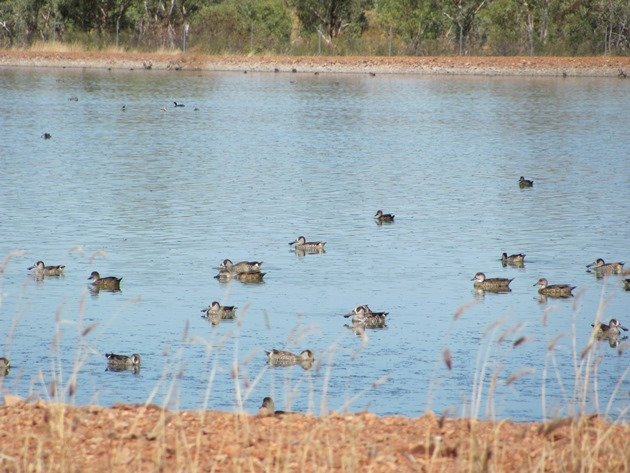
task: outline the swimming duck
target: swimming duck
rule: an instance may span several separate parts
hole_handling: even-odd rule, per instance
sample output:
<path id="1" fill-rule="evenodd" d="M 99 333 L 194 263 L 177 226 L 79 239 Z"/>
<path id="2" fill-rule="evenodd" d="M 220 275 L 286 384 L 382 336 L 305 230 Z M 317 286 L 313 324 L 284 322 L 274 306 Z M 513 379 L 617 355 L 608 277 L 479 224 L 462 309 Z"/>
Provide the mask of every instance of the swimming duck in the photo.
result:
<path id="1" fill-rule="evenodd" d="M 34 270 L 35 275 L 46 276 L 57 276 L 62 275 L 65 267 L 65 265 L 45 266 L 44 261 L 37 261 L 34 265 L 28 268 L 28 270 Z"/>
<path id="2" fill-rule="evenodd" d="M 175 107 L 185 107 L 185 104 L 182 104 L 174 101 L 174 103 L 173 101 Z"/>
<path id="3" fill-rule="evenodd" d="M 275 403 L 271 397 L 264 397 L 262 404 L 258 411 L 258 416 L 268 416 L 285 414 L 285 411 L 275 410 Z"/>
<path id="4" fill-rule="evenodd" d="M 522 266 L 524 262 L 524 257 L 527 255 L 523 254 L 513 254 L 508 256 L 506 252 L 502 253 L 501 262 L 502 260 L 503 265 L 517 265 Z"/>
<path id="5" fill-rule="evenodd" d="M 306 365 L 312 365 L 314 358 L 313 352 L 307 349 L 303 351 L 298 355 L 292 353 L 287 351 L 274 349 L 266 352 L 267 357 L 267 361 L 270 365 L 281 366 L 302 365 L 303 367 Z"/>
<path id="6" fill-rule="evenodd" d="M 327 242 L 314 241 L 316 242 L 307 242 L 304 236 L 300 236 L 294 241 L 289 243 L 289 245 L 295 245 L 295 249 L 306 250 L 324 250 L 324 246 Z"/>
<path id="7" fill-rule="evenodd" d="M 105 355 L 107 359 L 108 366 L 114 368 L 131 368 L 140 366 L 141 359 L 139 354 L 132 354 L 131 356 L 114 354 L 115 353 L 107 353 Z"/>
<path id="8" fill-rule="evenodd" d="M 483 272 L 477 272 L 472 279 L 474 282 L 474 288 L 478 290 L 488 291 L 493 292 L 510 292 L 509 284 L 513 281 L 513 279 L 503 278 L 487 278 Z"/>
<path id="9" fill-rule="evenodd" d="M 386 326 L 386 317 L 389 312 L 374 312 L 366 305 L 361 305 L 356 307 L 349 313 L 344 315 L 346 318 L 350 317 L 353 324 L 365 326 L 367 328 L 381 328 Z"/>
<path id="10" fill-rule="evenodd" d="M 88 280 L 92 281 L 92 286 L 96 289 L 101 289 L 115 291 L 120 290 L 120 283 L 122 278 L 113 277 L 113 276 L 101 278 L 99 273 L 97 271 L 93 271 L 88 279 Z"/>
<path id="11" fill-rule="evenodd" d="M 623 270 L 624 263 L 620 262 L 609 263 L 605 263 L 603 259 L 599 258 L 592 263 L 591 263 L 585 267 L 593 269 L 591 270 L 597 274 L 598 276 L 614 274 L 622 274 Z"/>
<path id="12" fill-rule="evenodd" d="M 395 215 L 391 214 L 384 214 L 382 210 L 377 210 L 376 214 L 374 217 L 377 221 L 379 223 L 390 222 L 394 222 L 394 219 Z"/>
<path id="13" fill-rule="evenodd" d="M 573 296 L 572 291 L 576 287 L 566 284 L 557 284 L 549 285 L 547 278 L 540 278 L 533 286 L 539 285 L 538 293 L 545 296 L 565 298 Z"/>
<path id="14" fill-rule="evenodd" d="M 254 261 L 242 261 L 235 264 L 229 259 L 226 259 L 220 264 L 219 269 L 225 269 L 231 272 L 236 273 L 259 272 L 261 271 L 262 262 Z"/>
<path id="15" fill-rule="evenodd" d="M 519 187 L 522 188 L 528 188 L 533 187 L 533 181 L 531 180 L 525 179 L 522 175 L 519 180 Z"/>
<path id="16" fill-rule="evenodd" d="M 9 373 L 10 367 L 10 362 L 8 358 L 4 357 L 0 357 L 0 376 L 5 376 Z"/>
<path id="17" fill-rule="evenodd" d="M 630 279 L 624 279 L 623 282 L 624 289 L 627 291 L 630 291 Z"/>
<path id="18" fill-rule="evenodd" d="M 213 301 L 211 305 L 207 309 L 203 309 L 202 312 L 205 312 L 207 318 L 211 320 L 212 324 L 215 325 L 222 319 L 225 320 L 234 319 L 237 307 L 233 306 L 221 306 L 218 301 Z"/>
<path id="19" fill-rule="evenodd" d="M 43 132 L 42 138 L 46 140 L 51 139 L 52 137 L 52 135 L 50 133 L 46 132 L 44 134 Z"/>
<path id="20" fill-rule="evenodd" d="M 620 329 L 628 332 L 628 328 L 622 326 L 618 320 L 613 318 L 606 324 L 602 322 L 598 322 L 595 324 L 590 324 L 593 328 L 593 336 L 598 339 L 618 337 L 620 333 Z"/>

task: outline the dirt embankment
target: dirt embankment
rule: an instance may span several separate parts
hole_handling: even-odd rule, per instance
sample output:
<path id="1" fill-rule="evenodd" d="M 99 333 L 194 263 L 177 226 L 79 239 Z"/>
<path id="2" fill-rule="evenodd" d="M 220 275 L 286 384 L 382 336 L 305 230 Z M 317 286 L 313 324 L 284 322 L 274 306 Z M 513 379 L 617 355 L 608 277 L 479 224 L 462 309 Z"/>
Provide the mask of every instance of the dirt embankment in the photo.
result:
<path id="1" fill-rule="evenodd" d="M 431 57 L 399 57 L 261 56 L 211 56 L 195 54 L 126 53 L 110 52 L 58 52 L 11 50 L 0 50 L 0 66 L 57 67 L 87 68 L 183 70 L 292 72 L 311 73 L 361 73 L 382 74 L 386 73 L 417 74 L 556 76 L 622 77 L 630 74 L 630 57 L 469 57 L 453 56 Z"/>
<path id="2" fill-rule="evenodd" d="M 630 426 L 609 423 L 596 416 L 537 423 L 498 422 L 440 418 L 429 414 L 419 418 L 381 417 L 370 414 L 316 416 L 299 414 L 259 416 L 211 411 L 167 411 L 155 406 L 75 407 L 61 404 L 27 403 L 9 397 L 9 404 L 0 408 L 0 471 L 91 472 L 112 471 L 137 472 L 178 471 L 322 472 L 326 471 L 427 472 L 491 471 L 495 472 L 536 471 L 544 472 L 561 471 L 620 472 L 630 471 Z"/>

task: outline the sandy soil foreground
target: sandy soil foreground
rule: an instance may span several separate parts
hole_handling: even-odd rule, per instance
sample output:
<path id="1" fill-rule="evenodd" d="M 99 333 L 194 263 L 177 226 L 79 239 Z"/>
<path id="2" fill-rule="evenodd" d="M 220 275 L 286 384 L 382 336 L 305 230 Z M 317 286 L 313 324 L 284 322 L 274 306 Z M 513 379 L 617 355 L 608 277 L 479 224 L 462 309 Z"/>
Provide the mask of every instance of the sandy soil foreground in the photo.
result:
<path id="1" fill-rule="evenodd" d="M 208 411 L 167 411 L 155 406 L 73 407 L 61 404 L 26 403 L 10 398 L 0 409 L 0 471 L 89 472 L 113 471 L 136 472 L 230 471 L 267 472 L 317 472 L 321 471 L 376 472 L 449 472 L 472 471 L 513 472 L 557 471 L 630 472 L 630 426 L 611 424 L 595 416 L 572 420 L 564 419 L 547 423 L 477 422 L 464 419 L 444 419 L 428 414 L 420 418 L 380 417 L 370 414 L 316 416 L 295 414 L 265 416 Z"/>
<path id="2" fill-rule="evenodd" d="M 349 57 L 311 56 L 307 57 L 289 56 L 210 56 L 194 54 L 124 53 L 100 52 L 57 52 L 10 50 L 0 50 L 0 66 L 61 67 L 88 68 L 183 70 L 229 71 L 250 71 L 320 73 L 370 73 L 374 74 L 393 73 L 473 75 L 498 75 L 608 77 L 622 77 L 630 74 L 630 57 L 467 57 L 453 56 L 431 57 Z"/>

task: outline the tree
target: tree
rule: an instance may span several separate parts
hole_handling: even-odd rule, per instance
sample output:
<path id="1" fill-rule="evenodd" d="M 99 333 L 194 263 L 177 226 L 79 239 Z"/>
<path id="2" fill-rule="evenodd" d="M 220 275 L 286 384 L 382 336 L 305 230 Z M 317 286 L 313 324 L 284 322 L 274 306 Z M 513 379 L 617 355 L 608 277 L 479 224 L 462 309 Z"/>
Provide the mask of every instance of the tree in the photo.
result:
<path id="1" fill-rule="evenodd" d="M 458 36 L 459 53 L 461 56 L 464 52 L 464 48 L 465 38 L 467 38 L 473 26 L 477 14 L 485 4 L 487 0 L 450 0 L 447 4 L 443 14 L 454 23 L 457 28 Z"/>
<path id="2" fill-rule="evenodd" d="M 387 29 L 390 43 L 394 32 L 398 33 L 408 45 L 408 52 L 414 54 L 423 54 L 427 52 L 422 45 L 428 40 L 434 40 L 441 36 L 444 32 L 443 16 L 440 11 L 441 3 L 437 0 L 379 0 L 376 9 L 380 23 Z"/>
<path id="3" fill-rule="evenodd" d="M 352 26 L 361 31 L 364 29 L 367 23 L 365 12 L 372 2 L 371 0 L 290 0 L 290 4 L 295 8 L 298 17 L 302 25 L 307 31 L 318 32 L 327 42 L 331 47 L 333 44 L 333 40 L 340 35 L 342 31 Z"/>
<path id="4" fill-rule="evenodd" d="M 614 50 L 618 53 L 627 52 L 630 48 L 630 3 L 626 0 L 598 0 L 597 5 L 599 13 L 599 21 L 598 21 L 600 33 L 603 31 L 603 41 L 604 45 L 603 50 L 604 54 L 611 54 Z"/>
<path id="5" fill-rule="evenodd" d="M 227 0 L 220 3 L 209 5 L 202 9 L 192 22 L 191 30 L 197 45 L 211 52 L 240 52 L 248 49 L 252 51 L 261 50 L 282 50 L 290 43 L 291 25 L 291 19 L 289 13 L 281 0 Z"/>

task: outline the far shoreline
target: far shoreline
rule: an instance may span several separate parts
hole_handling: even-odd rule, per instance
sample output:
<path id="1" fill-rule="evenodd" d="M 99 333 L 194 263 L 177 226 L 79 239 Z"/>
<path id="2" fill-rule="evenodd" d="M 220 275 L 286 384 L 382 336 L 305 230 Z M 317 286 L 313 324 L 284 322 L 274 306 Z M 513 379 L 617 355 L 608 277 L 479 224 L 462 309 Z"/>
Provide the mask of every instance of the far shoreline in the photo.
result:
<path id="1" fill-rule="evenodd" d="M 194 53 L 152 53 L 105 51 L 62 51 L 5 49 L 0 51 L 0 67 L 78 68 L 116 70 L 139 70 L 240 72 L 321 73 L 442 75 L 569 77 L 593 77 L 624 78 L 630 74 L 630 57 L 608 56 L 572 57 L 478 56 L 315 56 L 227 55 L 206 55 Z"/>

